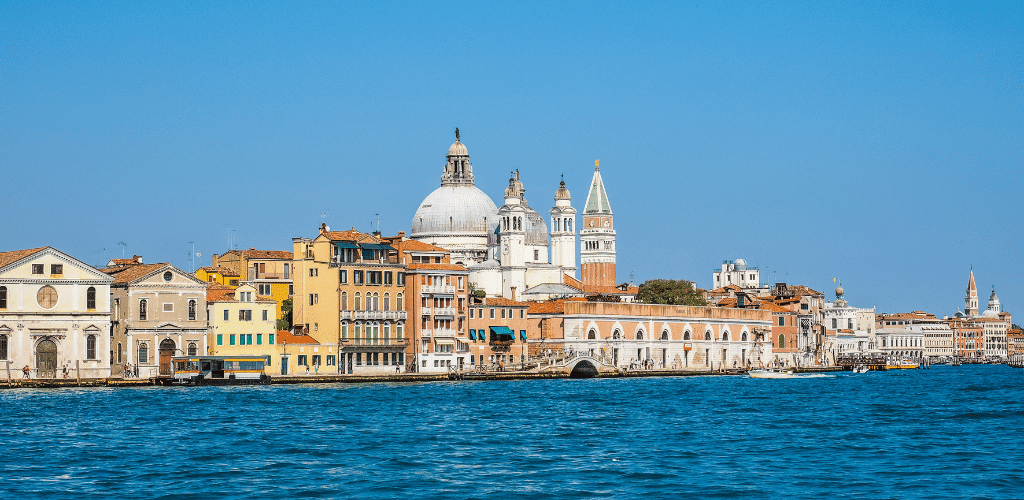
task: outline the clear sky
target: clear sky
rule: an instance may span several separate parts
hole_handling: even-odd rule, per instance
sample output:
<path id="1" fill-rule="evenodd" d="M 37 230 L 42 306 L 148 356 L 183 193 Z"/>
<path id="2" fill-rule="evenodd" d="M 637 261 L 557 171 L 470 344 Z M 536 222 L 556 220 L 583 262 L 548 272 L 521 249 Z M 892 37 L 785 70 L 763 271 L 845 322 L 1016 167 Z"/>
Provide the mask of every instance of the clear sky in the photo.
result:
<path id="1" fill-rule="evenodd" d="M 723 259 L 744 258 L 771 280 L 808 285 L 832 297 L 833 278 L 840 277 L 852 305 L 890 313 L 922 309 L 942 316 L 962 307 L 969 269 L 974 268 L 983 303 L 994 284 L 1005 309 L 1024 316 L 1021 198 L 1024 185 L 1024 10 L 1020 2 L 623 2 L 431 2 L 2 2 L 0 10 L 0 250 L 50 245 L 96 266 L 124 253 L 188 269 L 192 243 L 203 266 L 235 240 L 238 247 L 291 250 L 291 237 L 314 236 L 320 223 L 366 231 L 407 232 L 420 201 L 439 185 L 445 155 L 458 126 L 470 153 L 478 186 L 499 203 L 510 171 L 519 168 L 531 206 L 545 214 L 562 173 L 580 210 L 598 158 L 618 227 L 618 281 L 687 278 L 706 288 Z"/>

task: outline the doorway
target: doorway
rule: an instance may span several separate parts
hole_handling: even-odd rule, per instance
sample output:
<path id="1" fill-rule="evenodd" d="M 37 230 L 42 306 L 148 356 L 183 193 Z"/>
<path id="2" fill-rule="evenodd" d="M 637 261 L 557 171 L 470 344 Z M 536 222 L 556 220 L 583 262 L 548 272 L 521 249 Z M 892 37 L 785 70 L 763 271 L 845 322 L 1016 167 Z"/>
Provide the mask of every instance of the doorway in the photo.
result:
<path id="1" fill-rule="evenodd" d="M 172 339 L 168 338 L 160 342 L 159 347 L 159 371 L 160 375 L 171 375 L 171 359 L 174 355 L 176 348 L 176 344 Z"/>
<path id="2" fill-rule="evenodd" d="M 37 376 L 40 378 L 56 378 L 57 358 L 57 349 L 56 345 L 52 340 L 44 339 L 38 343 L 36 348 Z"/>

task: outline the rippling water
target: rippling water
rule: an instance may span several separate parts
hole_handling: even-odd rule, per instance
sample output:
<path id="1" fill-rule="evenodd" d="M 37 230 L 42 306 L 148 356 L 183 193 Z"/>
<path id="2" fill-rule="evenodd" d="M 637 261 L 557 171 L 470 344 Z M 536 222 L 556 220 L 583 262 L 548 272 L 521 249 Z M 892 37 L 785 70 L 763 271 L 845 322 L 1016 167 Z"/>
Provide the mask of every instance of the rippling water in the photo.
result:
<path id="1" fill-rule="evenodd" d="M 1024 498 L 1024 371 L 1000 366 L 966 366 L 858 375 L 841 374 L 791 380 L 765 380 L 742 377 L 706 377 L 401 384 L 0 391 L 0 498 L 100 496 L 157 498 L 432 497 L 459 498 L 610 498 L 699 496 L 703 498 L 834 497 L 851 498 Z"/>

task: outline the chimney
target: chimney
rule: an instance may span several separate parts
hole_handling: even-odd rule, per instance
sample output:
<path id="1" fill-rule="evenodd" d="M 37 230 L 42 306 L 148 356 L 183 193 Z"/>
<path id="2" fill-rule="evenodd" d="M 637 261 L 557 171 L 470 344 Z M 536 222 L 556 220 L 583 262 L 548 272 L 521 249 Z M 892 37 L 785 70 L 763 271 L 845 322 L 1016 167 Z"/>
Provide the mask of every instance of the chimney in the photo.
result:
<path id="1" fill-rule="evenodd" d="M 737 308 L 744 308 L 745 306 L 745 300 L 744 302 L 745 295 L 741 293 L 740 293 L 738 294 L 737 295 Z"/>
<path id="2" fill-rule="evenodd" d="M 249 249 L 250 251 L 254 251 L 255 249 L 254 247 L 250 247 Z"/>
<path id="3" fill-rule="evenodd" d="M 326 231 L 326 223 L 322 223 L 321 226 L 320 231 L 319 229 L 320 234 L 324 234 Z"/>
<path id="4" fill-rule="evenodd" d="M 406 233 L 403 231 L 399 231 L 397 234 L 397 235 L 399 238 L 404 240 L 405 236 Z"/>
<path id="5" fill-rule="evenodd" d="M 512 286 L 514 287 L 510 287 L 511 289 L 511 300 L 514 301 L 516 300 L 516 287 Z"/>

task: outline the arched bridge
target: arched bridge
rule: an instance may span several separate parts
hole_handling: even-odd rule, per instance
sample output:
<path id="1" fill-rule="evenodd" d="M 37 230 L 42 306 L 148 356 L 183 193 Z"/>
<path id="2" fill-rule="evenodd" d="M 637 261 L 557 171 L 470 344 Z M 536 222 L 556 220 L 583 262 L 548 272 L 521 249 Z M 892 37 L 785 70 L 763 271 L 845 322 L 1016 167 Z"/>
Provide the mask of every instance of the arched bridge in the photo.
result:
<path id="1" fill-rule="evenodd" d="M 538 372 L 559 371 L 563 371 L 568 374 L 571 378 L 590 378 L 598 376 L 601 373 L 609 373 L 618 371 L 614 366 L 601 358 L 587 353 L 575 353 L 572 355 L 557 359 L 550 364 L 539 368 Z"/>

